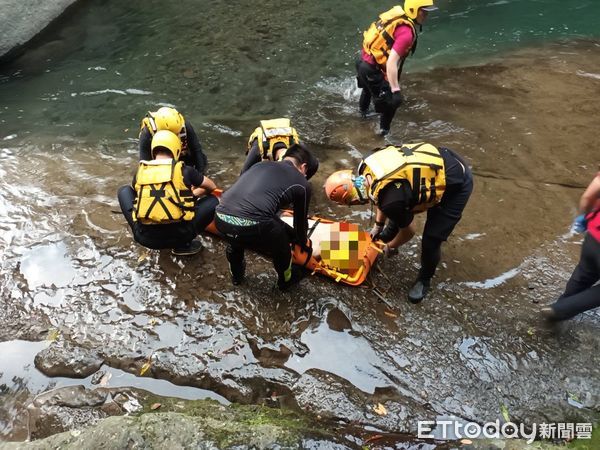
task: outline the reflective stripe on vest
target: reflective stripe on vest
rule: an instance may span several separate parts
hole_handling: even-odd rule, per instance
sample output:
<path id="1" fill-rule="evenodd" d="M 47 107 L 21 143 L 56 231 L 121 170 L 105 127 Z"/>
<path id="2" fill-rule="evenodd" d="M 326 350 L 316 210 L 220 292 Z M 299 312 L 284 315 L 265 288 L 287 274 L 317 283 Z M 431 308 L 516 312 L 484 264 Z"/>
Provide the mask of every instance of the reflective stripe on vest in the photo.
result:
<path id="1" fill-rule="evenodd" d="M 364 32 L 363 49 L 366 53 L 372 55 L 379 66 L 385 66 L 394 43 L 394 34 L 397 27 L 402 24 L 408 25 L 411 29 L 413 34 L 413 42 L 410 50 L 413 55 L 417 46 L 417 34 L 414 23 L 405 13 L 401 6 L 395 6 L 395 7 L 380 15 L 377 21 L 372 23 L 368 30 Z M 404 57 L 404 55 L 399 56 Z"/>
<path id="2" fill-rule="evenodd" d="M 195 201 L 191 190 L 185 185 L 183 177 L 183 162 L 176 162 L 170 158 L 165 160 L 140 161 L 137 173 L 135 186 L 136 196 L 134 203 L 133 220 L 147 225 L 171 223 L 182 221 L 191 221 L 194 217 L 194 209 Z"/>
<path id="3" fill-rule="evenodd" d="M 257 140 L 259 152 L 262 160 L 275 160 L 275 155 L 273 149 L 276 143 L 283 143 L 287 150 L 292 144 L 300 142 L 298 136 L 297 131 L 292 127 L 289 119 L 285 118 L 265 120 L 260 122 L 260 126 L 256 128 L 249 139 L 247 153 L 252 146 L 255 139 Z"/>
<path id="4" fill-rule="evenodd" d="M 369 197 L 377 204 L 380 191 L 391 183 L 406 179 L 410 186 L 412 193 L 411 204 L 415 204 L 413 211 L 417 212 L 422 211 L 438 203 L 443 195 L 446 185 L 444 162 L 439 150 L 433 145 L 425 143 L 406 144 L 401 147 L 389 146 L 379 150 L 364 160 L 359 167 L 359 174 L 370 177 Z"/>

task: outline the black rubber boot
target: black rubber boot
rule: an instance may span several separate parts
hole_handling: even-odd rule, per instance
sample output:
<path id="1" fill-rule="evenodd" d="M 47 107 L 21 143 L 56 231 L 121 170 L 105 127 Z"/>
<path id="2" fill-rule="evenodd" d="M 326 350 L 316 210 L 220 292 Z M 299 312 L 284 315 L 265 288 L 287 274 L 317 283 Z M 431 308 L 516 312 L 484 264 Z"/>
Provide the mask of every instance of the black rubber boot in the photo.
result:
<path id="1" fill-rule="evenodd" d="M 301 281 L 304 276 L 304 270 L 299 266 L 293 265 L 291 271 L 291 276 L 289 280 L 285 281 L 279 277 L 277 284 L 280 291 L 287 291 L 293 286 L 297 284 Z"/>
<path id="2" fill-rule="evenodd" d="M 203 248 L 202 244 L 198 240 L 194 240 L 184 245 L 184 246 L 172 249 L 172 254 L 178 256 L 189 256 L 194 255 L 200 252 Z"/>
<path id="3" fill-rule="evenodd" d="M 428 292 L 430 288 L 430 280 L 417 279 L 409 291 L 408 295 L 408 299 L 411 303 L 416 304 L 420 303 L 424 299 Z"/>
<path id="4" fill-rule="evenodd" d="M 240 268 L 238 268 L 234 273 L 233 266 L 230 264 L 231 281 L 233 285 L 241 285 L 245 280 L 245 272 L 246 264 L 244 260 Z"/>
<path id="5" fill-rule="evenodd" d="M 246 265 L 243 254 L 243 249 L 241 253 L 239 248 L 235 249 L 229 244 L 226 249 L 226 257 L 229 263 L 232 285 L 239 285 L 243 283 L 245 279 L 245 273 Z"/>

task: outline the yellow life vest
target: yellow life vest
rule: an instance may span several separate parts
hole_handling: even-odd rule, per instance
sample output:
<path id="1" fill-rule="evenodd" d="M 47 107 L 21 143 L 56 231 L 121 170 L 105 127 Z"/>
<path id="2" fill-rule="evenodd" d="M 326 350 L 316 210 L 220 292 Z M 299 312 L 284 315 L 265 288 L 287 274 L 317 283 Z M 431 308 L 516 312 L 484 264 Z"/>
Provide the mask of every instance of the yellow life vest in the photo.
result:
<path id="1" fill-rule="evenodd" d="M 390 183 L 405 180 L 409 182 L 413 194 L 412 199 L 414 203 L 413 212 L 419 212 L 425 210 L 439 202 L 445 190 L 446 184 L 444 161 L 439 151 L 435 146 L 425 143 L 417 143 L 413 144 L 405 144 L 400 147 L 391 145 L 377 151 L 363 161 L 359 167 L 359 174 L 369 177 L 369 196 L 377 205 L 379 192 Z"/>
<path id="2" fill-rule="evenodd" d="M 157 131 L 157 127 L 155 123 L 154 122 L 153 118 L 147 116 L 143 118 L 140 127 L 140 135 L 144 129 L 145 128 L 147 128 L 152 136 L 154 136 L 155 132 Z"/>
<path id="3" fill-rule="evenodd" d="M 133 212 L 133 220 L 146 225 L 171 223 L 182 221 L 191 221 L 194 217 L 194 208 L 195 202 L 191 189 L 184 184 L 183 171 L 184 163 L 169 159 L 161 159 L 149 161 L 140 161 L 136 177 L 135 189 L 136 193 Z"/>
<path id="4" fill-rule="evenodd" d="M 394 33 L 397 27 L 402 24 L 410 26 L 413 34 L 413 43 L 410 51 L 412 55 L 417 48 L 417 34 L 413 20 L 408 17 L 401 6 L 398 5 L 380 15 L 378 20 L 372 23 L 368 29 L 364 32 L 363 49 L 366 53 L 372 55 L 379 66 L 385 66 L 390 52 L 391 52 L 394 42 Z"/>
<path id="5" fill-rule="evenodd" d="M 297 132 L 291 125 L 290 119 L 284 118 L 265 120 L 260 122 L 260 126 L 255 129 L 248 141 L 247 154 L 256 138 L 259 150 L 262 160 L 275 160 L 275 154 L 273 147 L 278 143 L 283 143 L 287 149 L 293 144 L 300 142 Z"/>

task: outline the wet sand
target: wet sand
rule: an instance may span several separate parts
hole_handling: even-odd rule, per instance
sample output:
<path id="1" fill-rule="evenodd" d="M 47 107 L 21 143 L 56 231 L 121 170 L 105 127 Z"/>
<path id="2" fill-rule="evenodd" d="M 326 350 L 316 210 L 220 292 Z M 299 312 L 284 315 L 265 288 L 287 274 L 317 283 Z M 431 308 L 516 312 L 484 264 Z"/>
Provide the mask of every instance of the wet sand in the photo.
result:
<path id="1" fill-rule="evenodd" d="M 322 278 L 308 278 L 291 294 L 273 292 L 274 274 L 265 258 L 250 256 L 250 283 L 234 290 L 228 280 L 223 243 L 210 237 L 203 238 L 206 248 L 197 258 L 175 259 L 167 252 L 148 252 L 133 244 L 114 197 L 118 186 L 129 181 L 135 162 L 135 142 L 103 142 L 21 136 L 2 142 L 0 153 L 1 302 L 1 340 L 46 338 L 50 329 L 61 331 L 49 362 L 69 373 L 71 346 L 85 349 L 111 367 L 137 374 L 152 354 L 151 376 L 214 391 L 231 401 L 258 403 L 276 393 L 276 404 L 387 430 L 415 432 L 417 420 L 429 420 L 446 413 L 481 422 L 501 417 L 501 405 L 505 405 L 513 419 L 529 423 L 536 421 L 590 420 L 600 408 L 598 313 L 591 313 L 554 329 L 543 324 L 537 314 L 539 304 L 555 299 L 576 262 L 580 237 L 567 234 L 580 194 L 597 169 L 599 152 L 594 147 L 597 130 L 600 55 L 596 42 L 575 42 L 522 51 L 490 65 L 406 75 L 407 108 L 397 115 L 390 141 L 423 139 L 455 149 L 469 160 L 475 174 L 475 191 L 463 219 L 443 251 L 443 263 L 437 275 L 435 292 L 420 306 L 408 305 L 404 296 L 417 271 L 418 238 L 395 259 L 382 261 L 370 282 L 384 292 L 386 304 L 368 289 L 342 287 Z M 351 216 L 366 226 L 368 215 L 326 203 L 320 187 L 331 170 L 358 163 L 357 149 L 365 153 L 384 142 L 373 134 L 375 121 L 334 114 L 324 127 L 317 146 L 323 164 L 315 180 L 314 213 L 340 219 Z M 211 175 L 225 187 L 237 174 L 245 138 L 215 133 L 206 135 Z M 373 405 L 383 403 L 389 412 L 385 417 L 373 413 Z M 574 393 L 585 408 L 577 409 L 566 401 Z"/>

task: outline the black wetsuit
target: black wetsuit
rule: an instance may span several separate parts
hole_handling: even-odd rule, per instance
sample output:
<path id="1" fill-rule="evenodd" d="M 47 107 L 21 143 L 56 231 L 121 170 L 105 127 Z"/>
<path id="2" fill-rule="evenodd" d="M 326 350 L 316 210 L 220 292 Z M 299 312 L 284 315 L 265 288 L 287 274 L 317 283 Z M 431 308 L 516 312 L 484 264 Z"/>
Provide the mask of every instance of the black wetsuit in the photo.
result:
<path id="1" fill-rule="evenodd" d="M 201 174 L 205 174 L 208 163 L 206 155 L 203 152 L 198 136 L 192 126 L 187 122 L 185 122 L 186 133 L 186 137 L 182 144 L 185 151 L 186 146 L 188 150 L 181 153 L 180 161 L 182 161 L 188 166 L 194 167 Z M 139 142 L 139 160 L 152 160 L 151 147 L 152 135 L 149 129 L 145 127 L 140 131 Z"/>
<path id="2" fill-rule="evenodd" d="M 256 164 L 242 174 L 236 183 L 224 193 L 216 210 L 215 223 L 217 228 L 228 240 L 227 256 L 233 276 L 244 272 L 244 248 L 250 247 L 271 255 L 281 286 L 287 278 L 291 265 L 291 243 L 296 242 L 304 245 L 307 240 L 308 221 L 307 216 L 311 193 L 310 184 L 288 159 L 280 162 L 265 161 Z M 284 223 L 278 216 L 279 210 L 293 203 L 294 221 L 293 228 Z"/>
<path id="3" fill-rule="evenodd" d="M 245 161 L 241 171 L 241 174 L 247 171 L 251 167 L 255 164 L 261 162 L 262 158 L 260 152 L 257 139 L 255 139 L 252 144 L 248 153 Z"/>
<path id="4" fill-rule="evenodd" d="M 134 222 L 132 213 L 136 196 L 134 188 L 136 181 L 135 175 L 131 186 L 122 186 L 118 192 L 118 198 L 121 210 L 132 231 L 135 241 L 144 246 L 153 249 L 176 248 L 184 246 L 193 240 L 214 218 L 214 210 L 218 203 L 218 199 L 212 195 L 205 196 L 196 201 L 194 218 L 190 221 L 181 221 L 176 223 L 151 225 Z M 192 167 L 183 166 L 183 181 L 188 187 L 201 185 L 205 177 Z"/>
<path id="5" fill-rule="evenodd" d="M 444 161 L 446 181 L 446 188 L 440 202 L 427 210 L 427 218 L 422 239 L 421 269 L 418 277 L 423 280 L 430 280 L 434 274 L 441 258 L 441 243 L 446 241 L 461 218 L 464 209 L 473 190 L 473 179 L 471 171 L 459 155 L 447 148 L 440 148 L 440 153 Z M 414 215 L 412 211 L 417 201 L 407 180 L 399 186 L 395 183 L 391 183 L 380 192 L 378 198 L 378 207 L 389 219 L 388 224 L 379 237 L 385 242 L 392 240 L 401 228 L 407 227 L 413 220 Z"/>
<path id="6" fill-rule="evenodd" d="M 394 117 L 397 110 L 401 104 L 401 97 L 393 97 L 390 85 L 381 69 L 377 66 L 372 65 L 361 59 L 356 62 L 358 88 L 362 88 L 361 95 L 359 101 L 359 107 L 361 114 L 366 115 L 368 111 L 371 100 L 373 100 L 374 108 L 376 112 L 381 114 L 380 119 L 380 129 L 389 131 Z M 398 71 L 399 77 L 402 70 L 401 66 Z"/>

